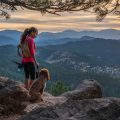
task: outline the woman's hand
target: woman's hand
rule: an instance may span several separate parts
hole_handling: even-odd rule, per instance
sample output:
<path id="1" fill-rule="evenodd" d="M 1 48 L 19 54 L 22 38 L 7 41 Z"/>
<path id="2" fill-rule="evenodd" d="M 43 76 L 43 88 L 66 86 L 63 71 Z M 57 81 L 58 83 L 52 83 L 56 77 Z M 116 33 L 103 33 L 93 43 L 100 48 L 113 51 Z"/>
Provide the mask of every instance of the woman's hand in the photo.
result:
<path id="1" fill-rule="evenodd" d="M 37 61 L 36 64 L 37 68 L 39 68 L 39 63 Z"/>

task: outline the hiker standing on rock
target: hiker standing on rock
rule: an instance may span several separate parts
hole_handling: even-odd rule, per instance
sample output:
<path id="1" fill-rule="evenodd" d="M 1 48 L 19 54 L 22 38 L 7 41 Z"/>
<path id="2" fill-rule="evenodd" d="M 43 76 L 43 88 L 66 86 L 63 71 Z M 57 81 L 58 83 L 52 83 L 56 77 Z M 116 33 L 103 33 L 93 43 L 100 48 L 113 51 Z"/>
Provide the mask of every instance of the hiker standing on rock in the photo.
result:
<path id="1" fill-rule="evenodd" d="M 36 66 L 35 68 L 36 65 L 38 67 L 39 65 L 37 61 L 35 56 L 36 50 L 36 46 L 34 40 L 34 39 L 38 34 L 38 30 L 34 27 L 29 28 L 31 29 L 26 28 L 28 29 L 25 29 L 22 35 L 20 40 L 20 44 L 18 46 L 18 53 L 21 57 L 22 55 L 22 63 L 24 68 L 25 78 L 25 88 L 29 90 L 29 89 L 31 85 L 35 79 L 35 72 L 36 74 L 35 70 Z M 19 48 L 21 48 L 22 52 L 22 54 L 20 53 Z"/>

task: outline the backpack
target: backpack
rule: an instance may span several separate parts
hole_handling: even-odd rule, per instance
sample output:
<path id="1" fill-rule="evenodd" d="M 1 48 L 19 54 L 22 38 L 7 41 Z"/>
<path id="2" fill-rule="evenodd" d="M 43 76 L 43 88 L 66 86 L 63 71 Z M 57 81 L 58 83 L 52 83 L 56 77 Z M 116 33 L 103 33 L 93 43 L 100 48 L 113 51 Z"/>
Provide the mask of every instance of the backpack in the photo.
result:
<path id="1" fill-rule="evenodd" d="M 30 50 L 29 51 L 28 41 L 26 40 L 25 39 L 24 43 L 18 45 L 18 54 L 19 56 L 27 58 L 27 57 L 31 57 Z M 21 54 L 22 51 L 23 55 Z M 21 49 L 21 52 L 20 51 Z"/>

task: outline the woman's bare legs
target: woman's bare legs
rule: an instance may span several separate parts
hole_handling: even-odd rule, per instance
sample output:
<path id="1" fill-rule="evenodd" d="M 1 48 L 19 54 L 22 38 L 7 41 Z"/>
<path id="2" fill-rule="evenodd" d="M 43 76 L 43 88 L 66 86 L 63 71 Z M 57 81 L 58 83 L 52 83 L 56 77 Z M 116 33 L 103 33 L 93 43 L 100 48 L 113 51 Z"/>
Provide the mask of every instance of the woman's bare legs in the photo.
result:
<path id="1" fill-rule="evenodd" d="M 33 80 L 29 80 L 29 90 L 33 82 Z"/>
<path id="2" fill-rule="evenodd" d="M 25 87 L 28 91 L 29 90 L 29 86 L 30 82 L 29 84 L 29 79 L 26 79 L 25 82 Z"/>

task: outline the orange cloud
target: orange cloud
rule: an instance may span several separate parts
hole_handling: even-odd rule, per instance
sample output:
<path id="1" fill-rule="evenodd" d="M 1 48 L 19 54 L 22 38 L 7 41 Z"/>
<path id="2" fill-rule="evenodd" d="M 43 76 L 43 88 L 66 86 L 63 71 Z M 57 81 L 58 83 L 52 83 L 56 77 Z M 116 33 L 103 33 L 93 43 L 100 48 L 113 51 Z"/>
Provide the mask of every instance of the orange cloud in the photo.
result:
<path id="1" fill-rule="evenodd" d="M 12 14 L 10 20 L 0 19 L 0 29 L 17 29 L 22 30 L 28 27 L 34 26 L 38 28 L 40 32 L 45 31 L 49 31 L 53 32 L 62 31 L 67 29 L 80 30 L 98 30 L 111 28 L 114 29 L 119 29 L 119 21 L 117 17 L 112 15 L 108 15 L 102 22 L 97 22 L 96 20 L 96 16 L 93 14 L 85 12 L 86 13 L 82 12 L 68 13 L 62 13 L 61 16 L 52 15 L 48 14 L 44 15 L 44 16 L 40 14 L 40 12 L 33 11 L 29 10 L 19 10 L 19 11 L 11 13 Z"/>

